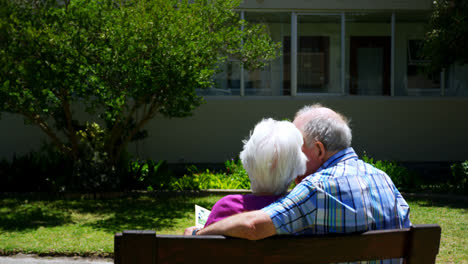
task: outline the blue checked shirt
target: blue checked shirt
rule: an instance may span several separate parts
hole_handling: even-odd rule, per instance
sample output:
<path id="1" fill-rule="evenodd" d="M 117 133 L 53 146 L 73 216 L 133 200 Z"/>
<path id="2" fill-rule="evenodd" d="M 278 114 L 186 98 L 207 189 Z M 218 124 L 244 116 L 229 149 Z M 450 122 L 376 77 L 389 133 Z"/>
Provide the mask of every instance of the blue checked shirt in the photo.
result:
<path id="1" fill-rule="evenodd" d="M 277 234 L 319 234 L 359 232 L 382 229 L 408 228 L 411 224 L 409 218 L 409 206 L 396 188 L 388 175 L 382 171 L 360 160 L 352 148 L 347 148 L 337 153 L 325 162 L 315 173 L 308 176 L 286 196 L 274 203 L 262 209 L 269 215 L 276 229 Z"/>

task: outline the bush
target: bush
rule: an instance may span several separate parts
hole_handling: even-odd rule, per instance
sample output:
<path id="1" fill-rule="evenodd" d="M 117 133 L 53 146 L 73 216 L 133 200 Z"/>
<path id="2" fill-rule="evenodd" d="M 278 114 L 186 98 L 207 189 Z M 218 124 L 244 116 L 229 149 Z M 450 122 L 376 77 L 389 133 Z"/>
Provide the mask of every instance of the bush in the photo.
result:
<path id="1" fill-rule="evenodd" d="M 39 151 L 32 152 L 21 156 L 16 156 L 10 161 L 4 159 L 0 161 L 0 192 L 100 192 L 105 191 L 152 190 L 189 190 L 212 189 L 250 189 L 250 181 L 242 165 L 240 160 L 229 160 L 225 163 L 226 171 L 216 172 L 208 170 L 200 171 L 193 165 L 188 168 L 188 173 L 180 177 L 176 177 L 169 169 L 167 162 L 163 160 L 158 162 L 151 160 L 132 160 L 129 154 L 124 155 L 120 162 L 112 167 L 106 166 L 105 158 L 101 152 L 91 150 L 77 162 L 73 162 L 62 155 L 50 145 L 46 145 Z"/>
<path id="2" fill-rule="evenodd" d="M 126 176 L 126 183 L 125 185 L 127 189 L 140 190 L 149 190 L 147 191 L 171 189 L 171 179 L 174 178 L 171 171 L 169 169 L 166 161 L 162 160 L 158 162 L 152 160 L 148 160 L 144 161 L 137 160 L 135 161 L 130 161 L 128 165 L 128 173 Z"/>
<path id="3" fill-rule="evenodd" d="M 211 170 L 200 171 L 193 165 L 188 168 L 189 174 L 177 179 L 173 178 L 171 182 L 171 189 L 176 190 L 188 190 L 211 189 L 250 189 L 250 181 L 247 174 L 242 166 L 241 161 L 232 159 L 225 162 L 226 172 L 219 173 L 210 171 Z"/>
<path id="4" fill-rule="evenodd" d="M 421 188 L 421 180 L 419 176 L 415 173 L 411 172 L 405 167 L 395 161 L 377 160 L 376 161 L 365 153 L 363 154 L 362 160 L 385 172 L 392 180 L 395 185 L 399 190 L 406 191 L 415 191 Z"/>
<path id="5" fill-rule="evenodd" d="M 39 150 L 23 155 L 14 155 L 11 160 L 3 159 L 0 163 L 0 180 L 2 183 L 0 186 L 0 192 L 39 192 L 60 191 L 64 191 L 69 179 L 65 176 L 72 171 L 72 167 L 69 162 L 51 148 L 44 146 Z"/>
<path id="6" fill-rule="evenodd" d="M 10 160 L 3 159 L 0 163 L 0 191 L 5 192 L 67 192 L 71 191 L 78 192 L 119 191 L 127 190 L 136 186 L 132 177 L 134 173 L 130 170 L 131 166 L 131 158 L 128 154 L 122 155 L 122 159 L 114 166 L 109 166 L 104 152 L 94 151 L 91 148 L 86 155 L 82 155 L 79 160 L 73 161 L 56 150 L 55 146 L 47 145 L 43 145 L 39 151 L 34 151 L 24 155 L 16 155 Z"/>
<path id="7" fill-rule="evenodd" d="M 459 193 L 463 193 L 468 194 L 468 160 L 460 163 L 456 163 L 451 165 L 451 169 L 452 177 L 449 179 L 449 183 L 453 191 Z"/>

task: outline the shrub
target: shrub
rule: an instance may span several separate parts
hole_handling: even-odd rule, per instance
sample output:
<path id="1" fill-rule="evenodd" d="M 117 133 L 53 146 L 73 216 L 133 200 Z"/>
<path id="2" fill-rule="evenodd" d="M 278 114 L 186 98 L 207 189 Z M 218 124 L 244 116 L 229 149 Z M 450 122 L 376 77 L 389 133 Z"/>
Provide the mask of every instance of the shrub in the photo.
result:
<path id="1" fill-rule="evenodd" d="M 171 189 L 176 190 L 188 190 L 211 189 L 250 189 L 250 181 L 247 174 L 242 166 L 241 161 L 232 159 L 225 162 L 226 172 L 219 173 L 210 171 L 211 170 L 200 171 L 193 165 L 188 168 L 189 174 L 177 179 L 173 177 L 171 184 Z"/>
<path id="2" fill-rule="evenodd" d="M 374 160 L 365 153 L 362 157 L 363 161 L 372 165 L 378 169 L 383 171 L 390 177 L 397 188 L 404 191 L 409 191 L 409 190 L 413 191 L 419 189 L 421 185 L 420 177 L 416 174 L 411 172 L 405 167 L 398 163 L 394 161 L 378 160 Z"/>
<path id="3" fill-rule="evenodd" d="M 157 162 L 150 160 L 141 161 L 140 159 L 135 161 L 130 161 L 128 165 L 128 174 L 126 178 L 126 183 L 125 185 L 127 189 L 145 190 L 145 189 L 149 191 L 170 189 L 172 176 L 172 172 L 169 170 L 167 162 L 164 160 Z"/>
<path id="4" fill-rule="evenodd" d="M 468 194 L 468 160 L 460 163 L 456 163 L 451 165 L 451 170 L 452 176 L 449 180 L 449 183 L 454 191 L 457 192 Z"/>
<path id="5" fill-rule="evenodd" d="M 66 177 L 72 170 L 71 164 L 53 149 L 44 145 L 40 150 L 31 152 L 24 155 L 14 155 L 11 160 L 3 159 L 0 163 L 0 182 L 0 192 L 37 192 L 60 191 L 64 191 L 69 179 Z"/>

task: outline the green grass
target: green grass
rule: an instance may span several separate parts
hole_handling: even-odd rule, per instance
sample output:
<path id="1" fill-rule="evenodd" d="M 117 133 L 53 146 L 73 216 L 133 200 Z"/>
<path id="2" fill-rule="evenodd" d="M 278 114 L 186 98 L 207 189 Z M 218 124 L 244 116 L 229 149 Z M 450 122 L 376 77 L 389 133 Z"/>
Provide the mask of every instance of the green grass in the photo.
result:
<path id="1" fill-rule="evenodd" d="M 112 256 L 113 251 L 113 237 L 114 233 L 130 229 L 138 229 L 155 230 L 160 234 L 181 234 L 185 228 L 194 224 L 194 203 L 209 208 L 223 195 L 213 195 L 205 197 L 183 196 L 169 196 L 146 196 L 112 199 L 91 200 L 87 199 L 69 200 L 55 200 L 8 198 L 0 198 L 0 254 L 31 253 L 48 255 Z M 468 263 L 468 203 L 442 199 L 424 199 L 408 198 L 411 209 L 411 219 L 414 224 L 436 223 L 442 226 L 442 238 L 437 263 Z"/>
<path id="2" fill-rule="evenodd" d="M 96 200 L 37 200 L 15 199 L 0 199 L 0 254 L 13 254 L 19 252 L 46 255 L 57 255 L 110 256 L 113 252 L 113 234 L 123 230 L 138 229 L 155 230 L 160 234 L 182 234 L 185 228 L 194 225 L 194 203 L 209 208 L 223 196 L 219 196 L 199 197 L 173 196 L 158 197 L 140 196 L 142 197 Z"/>
<path id="3" fill-rule="evenodd" d="M 407 200 L 410 206 L 411 211 L 410 218 L 413 224 L 426 224 L 435 223 L 440 225 L 442 229 L 442 233 L 439 254 L 437 258 L 437 263 L 468 264 L 468 203 L 465 201 L 452 201 L 438 198 L 430 199 L 416 199 L 412 198 Z"/>

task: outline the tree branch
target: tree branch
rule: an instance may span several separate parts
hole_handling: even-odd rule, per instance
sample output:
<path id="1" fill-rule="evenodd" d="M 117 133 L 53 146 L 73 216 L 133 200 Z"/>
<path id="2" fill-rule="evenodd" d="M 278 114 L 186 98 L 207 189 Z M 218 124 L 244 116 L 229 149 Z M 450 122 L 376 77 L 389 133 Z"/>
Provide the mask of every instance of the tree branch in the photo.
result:
<path id="1" fill-rule="evenodd" d="M 157 104 L 154 99 L 150 107 L 143 117 L 130 132 L 129 134 L 125 136 L 121 144 L 117 147 L 116 152 L 114 158 L 118 158 L 131 140 L 136 134 L 139 131 L 147 124 L 147 122 L 153 118 L 157 108 Z"/>
<path id="2" fill-rule="evenodd" d="M 137 109 L 139 104 L 135 101 L 133 105 L 124 122 L 116 122 L 112 128 L 111 132 L 110 133 L 111 137 L 109 141 L 108 150 L 110 154 L 112 153 L 111 149 L 115 144 L 117 140 L 122 133 L 125 127 L 127 127 L 133 115 Z"/>
<path id="3" fill-rule="evenodd" d="M 31 113 L 28 113 L 20 109 L 17 111 L 38 126 L 43 132 L 47 134 L 52 141 L 64 154 L 69 155 L 70 155 L 71 149 L 65 146 L 65 145 L 52 130 L 40 115 Z"/>
<path id="4" fill-rule="evenodd" d="M 67 129 L 69 133 L 69 135 L 68 136 L 72 144 L 71 153 L 74 158 L 78 158 L 78 140 L 77 140 L 75 128 L 73 127 L 72 120 L 72 114 L 70 109 L 70 105 L 67 99 L 67 94 L 65 91 L 65 94 L 60 94 L 59 98 L 62 103 L 63 109 L 65 116 L 67 124 Z"/>

